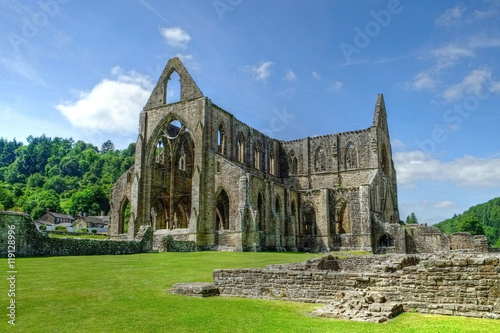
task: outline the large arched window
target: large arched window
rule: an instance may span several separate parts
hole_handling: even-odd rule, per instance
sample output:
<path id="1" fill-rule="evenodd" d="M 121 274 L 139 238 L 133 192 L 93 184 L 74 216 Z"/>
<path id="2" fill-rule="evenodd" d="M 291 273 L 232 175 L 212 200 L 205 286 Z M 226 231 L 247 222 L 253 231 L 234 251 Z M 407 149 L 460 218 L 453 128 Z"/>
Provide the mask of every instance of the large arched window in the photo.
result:
<path id="1" fill-rule="evenodd" d="M 321 172 L 326 170 L 326 158 L 324 149 L 322 147 L 318 147 L 316 151 L 315 158 L 315 169 L 317 172 Z"/>
<path id="2" fill-rule="evenodd" d="M 353 143 L 349 143 L 346 148 L 345 159 L 345 168 L 348 169 L 353 169 L 358 168 L 358 157 L 357 150 Z"/>
<path id="3" fill-rule="evenodd" d="M 225 135 L 224 124 L 222 123 L 220 123 L 218 130 L 218 151 L 220 154 L 224 154 L 225 152 L 225 147 L 226 139 Z"/>
<path id="4" fill-rule="evenodd" d="M 351 228 L 350 215 L 348 203 L 346 199 L 341 199 L 337 201 L 335 211 L 336 215 L 335 220 L 336 218 L 335 229 L 335 233 L 338 234 L 351 233 Z"/>
<path id="5" fill-rule="evenodd" d="M 298 171 L 297 168 L 297 157 L 295 156 L 295 152 L 292 150 L 289 154 L 289 163 L 288 161 L 289 167 L 289 174 L 292 175 L 297 175 Z"/>
<path id="6" fill-rule="evenodd" d="M 218 194 L 216 198 L 215 211 L 215 226 L 216 230 L 229 230 L 229 199 L 227 193 L 222 188 Z"/>
<path id="7" fill-rule="evenodd" d="M 244 163 L 245 163 L 245 138 L 243 134 L 241 132 L 238 136 L 237 145 L 237 158 L 239 162 Z"/>
<path id="8" fill-rule="evenodd" d="M 164 98 L 165 104 L 168 104 L 178 102 L 181 100 L 181 87 L 180 78 L 179 74 L 175 71 L 174 71 L 166 78 L 165 83 L 165 89 L 164 87 L 165 94 Z"/>
<path id="9" fill-rule="evenodd" d="M 128 232 L 128 228 L 129 222 L 131 215 L 131 206 L 129 201 L 127 197 L 125 197 L 122 202 L 120 211 L 118 232 L 119 234 L 123 234 Z"/>
<path id="10" fill-rule="evenodd" d="M 261 150 L 259 142 L 255 143 L 254 152 L 254 167 L 257 169 L 261 169 Z"/>

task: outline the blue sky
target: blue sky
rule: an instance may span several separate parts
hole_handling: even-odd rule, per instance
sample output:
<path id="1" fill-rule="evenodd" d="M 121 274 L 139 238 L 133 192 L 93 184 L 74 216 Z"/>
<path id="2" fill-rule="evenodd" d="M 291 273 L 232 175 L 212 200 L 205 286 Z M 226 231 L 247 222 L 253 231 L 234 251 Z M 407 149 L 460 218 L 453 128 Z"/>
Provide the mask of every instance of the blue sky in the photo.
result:
<path id="1" fill-rule="evenodd" d="M 137 139 L 138 116 L 168 59 L 179 56 L 206 97 L 249 125 L 278 139 L 286 140 L 366 128 L 371 126 L 377 94 L 383 92 L 387 109 L 394 161 L 398 176 L 399 205 L 402 219 L 414 211 L 421 222 L 434 223 L 500 195 L 500 65 L 497 60 L 500 49 L 500 3 L 496 1 L 325 1 L 187 0 L 180 1 L 136 0 L 106 1 L 44 0 L 38 1 L 0 0 L 0 137 L 23 140 L 29 135 L 71 137 L 100 145 L 110 138 L 120 150 Z"/>

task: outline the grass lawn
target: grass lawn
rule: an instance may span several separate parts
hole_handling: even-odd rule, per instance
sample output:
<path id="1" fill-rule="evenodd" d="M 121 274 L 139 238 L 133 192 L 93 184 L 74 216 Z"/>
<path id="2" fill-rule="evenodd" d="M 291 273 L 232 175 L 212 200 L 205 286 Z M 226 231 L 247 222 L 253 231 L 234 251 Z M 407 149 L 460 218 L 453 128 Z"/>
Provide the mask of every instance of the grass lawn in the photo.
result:
<path id="1" fill-rule="evenodd" d="M 72 238 L 91 239 L 107 239 L 107 236 L 105 235 L 87 235 L 89 234 L 75 235 L 57 234 L 49 234 L 49 237 L 58 238 Z"/>
<path id="2" fill-rule="evenodd" d="M 166 253 L 113 256 L 52 257 L 44 258 L 16 258 L 16 326 L 7 324 L 8 286 L 6 278 L 1 278 L 0 303 L 4 313 L 0 317 L 0 332 L 207 332 L 433 332 L 500 332 L 500 321 L 468 318 L 424 315 L 415 313 L 406 313 L 384 324 L 363 323 L 308 317 L 308 313 L 321 305 L 286 302 L 215 297 L 203 299 L 174 295 L 166 292 L 174 283 L 197 281 L 206 282 L 211 281 L 213 268 L 224 268 L 262 267 L 268 264 L 304 261 L 314 254 L 276 253 L 251 253 L 198 252 L 194 253 Z M 7 259 L 0 259 L 0 267 L 4 267 L 3 274 L 7 278 Z"/>

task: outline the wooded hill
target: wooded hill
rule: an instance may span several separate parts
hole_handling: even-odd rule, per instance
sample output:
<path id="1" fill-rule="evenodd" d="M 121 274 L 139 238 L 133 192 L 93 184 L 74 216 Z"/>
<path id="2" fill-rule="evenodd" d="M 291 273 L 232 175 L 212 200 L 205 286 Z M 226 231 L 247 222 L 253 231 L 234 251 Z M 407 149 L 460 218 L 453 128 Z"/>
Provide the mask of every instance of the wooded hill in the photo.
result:
<path id="1" fill-rule="evenodd" d="M 72 139 L 52 138 L 44 136 L 38 137 L 27 137 L 27 144 L 0 138 L 0 210 L 10 210 L 26 212 L 34 219 L 38 218 L 48 209 L 55 212 L 65 213 L 75 216 L 84 211 L 90 215 L 98 215 L 103 211 L 106 215 L 109 210 L 109 191 L 116 181 L 134 162 L 135 143 L 129 145 L 127 149 L 121 150 L 115 150 L 112 142 L 108 140 L 99 149 L 95 146 L 81 141 L 76 142 Z"/>
<path id="2" fill-rule="evenodd" d="M 451 233 L 461 231 L 468 231 L 474 234 L 481 233 L 482 230 L 487 238 L 490 246 L 500 247 L 500 196 L 499 198 L 495 198 L 485 203 L 474 206 L 461 214 L 452 217 L 436 224 L 434 226 L 446 233 Z"/>

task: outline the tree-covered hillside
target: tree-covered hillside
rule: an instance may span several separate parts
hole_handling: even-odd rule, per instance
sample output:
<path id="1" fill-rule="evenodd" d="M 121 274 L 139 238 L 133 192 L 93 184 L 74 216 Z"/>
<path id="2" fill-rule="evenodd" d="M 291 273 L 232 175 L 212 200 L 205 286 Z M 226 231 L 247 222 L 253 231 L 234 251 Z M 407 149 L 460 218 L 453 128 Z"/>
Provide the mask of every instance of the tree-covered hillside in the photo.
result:
<path id="1" fill-rule="evenodd" d="M 111 188 L 118 178 L 134 163 L 135 144 L 130 144 L 127 149 L 121 151 L 115 150 L 112 142 L 108 140 L 102 146 L 100 150 L 95 146 L 81 141 L 74 142 L 73 139 L 51 138 L 44 135 L 40 137 L 27 137 L 28 145 L 15 141 L 9 141 L 0 137 L 0 210 L 11 210 L 27 212 L 35 220 L 48 209 L 55 212 L 67 213 L 75 216 L 81 212 L 86 212 L 90 215 L 99 215 L 101 211 L 107 213 L 109 209 L 109 194 Z"/>
<path id="2" fill-rule="evenodd" d="M 446 233 L 451 233 L 461 231 L 467 231 L 480 230 L 481 227 L 488 239 L 488 242 L 490 246 L 500 247 L 500 197 L 499 197 L 482 204 L 477 205 L 470 208 L 462 214 L 454 216 L 451 218 L 433 225 Z"/>

